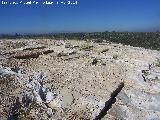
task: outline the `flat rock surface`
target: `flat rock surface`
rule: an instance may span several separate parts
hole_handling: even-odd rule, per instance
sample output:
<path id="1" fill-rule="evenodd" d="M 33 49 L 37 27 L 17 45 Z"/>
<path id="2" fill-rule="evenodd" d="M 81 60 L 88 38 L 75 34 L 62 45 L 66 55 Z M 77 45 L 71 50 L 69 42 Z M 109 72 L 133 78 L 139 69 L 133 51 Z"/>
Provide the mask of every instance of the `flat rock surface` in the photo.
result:
<path id="1" fill-rule="evenodd" d="M 119 44 L 109 43 L 100 44 L 89 41 L 65 40 L 59 40 L 61 41 L 45 39 L 35 40 L 29 39 L 31 40 L 0 40 L 1 45 L 0 50 L 1 51 L 0 58 L 0 119 L 10 119 L 16 115 L 17 119 L 33 119 L 37 120 L 41 119 L 44 120 L 48 119 L 53 120 L 63 119 L 70 120 L 84 120 L 88 119 L 91 120 L 96 118 L 105 106 L 105 102 L 111 98 L 111 94 L 116 90 L 120 83 L 124 83 L 124 86 L 118 94 L 114 103 L 107 113 L 102 119 L 107 120 L 123 119 L 124 120 L 160 120 L 160 67 L 156 64 L 160 58 L 160 52 L 155 50 L 151 50 Z M 18 55 L 23 55 L 24 59 L 12 57 Z M 26 53 L 32 55 L 32 57 L 26 56 Z M 16 106 L 17 101 L 22 106 Z M 35 53 L 39 53 L 38 56 L 34 57 Z M 43 53 L 47 50 L 47 54 Z M 25 101 L 29 100 L 29 102 Z"/>

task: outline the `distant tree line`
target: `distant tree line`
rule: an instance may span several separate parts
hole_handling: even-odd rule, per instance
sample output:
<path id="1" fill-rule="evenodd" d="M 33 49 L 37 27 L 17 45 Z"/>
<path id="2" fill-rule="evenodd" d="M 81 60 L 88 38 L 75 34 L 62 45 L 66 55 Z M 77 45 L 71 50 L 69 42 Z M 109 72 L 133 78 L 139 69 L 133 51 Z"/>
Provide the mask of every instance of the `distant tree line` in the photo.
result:
<path id="1" fill-rule="evenodd" d="M 0 35 L 0 39 L 58 39 L 56 40 L 62 39 L 67 40 L 65 39 L 85 40 L 89 40 L 94 39 L 96 43 L 97 42 L 101 42 L 104 40 L 116 43 L 121 43 L 125 45 L 129 45 L 137 47 L 143 47 L 149 49 L 151 49 L 160 50 L 160 32 L 109 32 L 105 31 L 107 32 L 97 32 L 87 33 L 83 32 L 79 33 L 59 33 L 41 34 L 32 34 L 24 35 L 18 34 L 16 33 L 15 35 L 3 34 Z"/>

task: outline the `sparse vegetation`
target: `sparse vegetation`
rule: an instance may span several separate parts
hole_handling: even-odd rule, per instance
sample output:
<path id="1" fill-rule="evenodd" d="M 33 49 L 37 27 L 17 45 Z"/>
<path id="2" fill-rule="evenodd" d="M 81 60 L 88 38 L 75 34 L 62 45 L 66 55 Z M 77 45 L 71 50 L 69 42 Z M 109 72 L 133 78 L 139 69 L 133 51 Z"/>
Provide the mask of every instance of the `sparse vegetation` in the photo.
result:
<path id="1" fill-rule="evenodd" d="M 96 58 L 94 60 L 93 58 L 92 65 L 96 65 L 98 61 Z"/>
<path id="2" fill-rule="evenodd" d="M 157 80 L 158 82 L 159 79 L 157 75 L 155 78 L 155 80 Z"/>
<path id="3" fill-rule="evenodd" d="M 63 52 L 61 52 L 57 54 L 57 57 L 67 56 L 69 55 Z"/>
<path id="4" fill-rule="evenodd" d="M 159 67 L 160 67 L 160 59 L 158 59 L 156 63 L 156 66 Z"/>
<path id="5" fill-rule="evenodd" d="M 102 50 L 101 53 L 103 53 L 109 51 L 108 47 L 107 49 Z"/>
<path id="6" fill-rule="evenodd" d="M 142 72 L 145 76 L 149 75 L 149 70 L 142 70 Z"/>
<path id="7" fill-rule="evenodd" d="M 118 59 L 118 55 L 116 53 L 114 56 L 113 54 L 113 59 L 117 60 Z"/>
<path id="8" fill-rule="evenodd" d="M 87 51 L 92 50 L 93 46 L 88 43 L 84 43 L 86 44 L 82 44 L 80 48 L 82 49 L 80 50 L 89 50 Z"/>
<path id="9" fill-rule="evenodd" d="M 41 34 L 36 34 L 22 35 L 18 34 L 12 35 L 8 35 L 6 34 L 0 35 L 0 39 L 55 39 L 59 40 L 62 39 L 67 40 L 65 39 L 87 40 L 85 41 L 93 39 L 92 40 L 97 43 L 101 43 L 104 39 L 105 40 L 109 42 L 117 43 L 121 43 L 125 45 L 130 45 L 136 47 L 143 47 L 149 49 L 153 49 L 160 50 L 160 32 L 98 32 L 88 33 L 82 32 L 80 33 L 59 33 Z"/>

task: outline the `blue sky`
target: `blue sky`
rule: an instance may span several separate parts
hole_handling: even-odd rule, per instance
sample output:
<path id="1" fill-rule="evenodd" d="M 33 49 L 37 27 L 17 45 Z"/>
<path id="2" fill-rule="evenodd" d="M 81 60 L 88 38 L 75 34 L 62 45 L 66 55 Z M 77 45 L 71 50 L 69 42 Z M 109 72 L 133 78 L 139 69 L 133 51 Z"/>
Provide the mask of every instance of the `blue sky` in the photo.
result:
<path id="1" fill-rule="evenodd" d="M 78 4 L 76 5 L 36 5 L 4 5 L 0 4 L 0 33 L 38 33 L 59 32 L 81 32 L 108 31 L 155 31 L 160 30 L 160 0 L 78 0 Z M 66 0 L 52 0 L 55 1 L 62 1 L 66 2 Z M 77 0 L 70 0 L 71 2 L 75 2 Z M 21 1 L 19 0 L 9 0 L 12 1 Z M 25 0 L 22 2 L 27 1 Z"/>

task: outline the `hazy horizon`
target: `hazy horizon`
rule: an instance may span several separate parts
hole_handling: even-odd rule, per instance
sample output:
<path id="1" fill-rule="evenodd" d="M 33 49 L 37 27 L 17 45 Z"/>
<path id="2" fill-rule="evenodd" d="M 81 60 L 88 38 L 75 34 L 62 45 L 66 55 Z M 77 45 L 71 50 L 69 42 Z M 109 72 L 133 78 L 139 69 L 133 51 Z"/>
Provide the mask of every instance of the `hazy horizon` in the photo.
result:
<path id="1" fill-rule="evenodd" d="M 133 32 L 155 32 L 160 30 L 160 1 L 158 0 L 150 1 L 152 0 L 125 0 L 121 1 L 117 0 L 105 0 L 101 1 L 95 0 L 78 0 L 78 5 L 53 5 L 55 6 L 46 5 L 0 5 L 0 17 L 1 15 L 0 24 L 1 28 L 0 30 L 0 34 L 29 33 L 49 33 L 72 32 L 96 32 L 113 31 L 126 32 L 124 31 Z M 70 1 L 74 2 L 77 0 L 72 0 Z M 59 1 L 61 0 L 56 0 Z M 67 0 L 62 0 L 65 1 Z"/>

